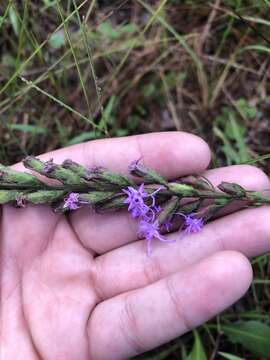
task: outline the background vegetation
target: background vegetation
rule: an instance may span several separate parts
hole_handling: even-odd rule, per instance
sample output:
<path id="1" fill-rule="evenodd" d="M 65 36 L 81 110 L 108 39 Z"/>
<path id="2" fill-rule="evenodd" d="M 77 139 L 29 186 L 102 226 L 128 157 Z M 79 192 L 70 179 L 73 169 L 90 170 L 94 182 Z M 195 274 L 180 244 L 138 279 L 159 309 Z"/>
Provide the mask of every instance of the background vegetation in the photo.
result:
<path id="1" fill-rule="evenodd" d="M 61 147 L 96 138 L 120 136 L 154 131 L 183 130 L 190 131 L 204 137 L 215 151 L 213 155 L 213 166 L 236 164 L 246 162 L 257 162 L 269 175 L 270 129 L 269 67 L 270 63 L 270 0 L 214 0 L 210 1 L 182 0 L 106 0 L 2 0 L 0 4 L 0 161 L 5 164 L 12 164 L 28 154 L 37 154 Z M 270 305 L 269 255 L 253 259 L 255 279 L 247 296 L 223 314 L 193 332 L 138 358 L 143 359 L 232 359 L 270 359 Z"/>

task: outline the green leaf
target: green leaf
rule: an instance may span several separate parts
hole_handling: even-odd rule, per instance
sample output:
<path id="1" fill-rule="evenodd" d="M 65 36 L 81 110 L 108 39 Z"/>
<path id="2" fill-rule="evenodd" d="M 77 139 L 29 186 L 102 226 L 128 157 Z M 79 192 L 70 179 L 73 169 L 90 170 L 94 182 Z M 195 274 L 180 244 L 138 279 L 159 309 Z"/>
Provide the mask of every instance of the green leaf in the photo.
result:
<path id="1" fill-rule="evenodd" d="M 230 114 L 229 119 L 226 123 L 225 126 L 225 132 L 227 136 L 230 140 L 235 140 L 236 142 L 238 138 L 243 138 L 245 134 L 246 130 L 245 126 L 236 121 L 235 118 L 234 114 Z"/>
<path id="2" fill-rule="evenodd" d="M 12 130 L 15 130 L 23 132 L 29 132 L 35 134 L 45 134 L 47 133 L 47 129 L 35 125 L 19 124 L 8 124 L 7 127 Z"/>
<path id="3" fill-rule="evenodd" d="M 53 1 L 49 0 L 43 0 L 44 5 L 49 6 L 51 6 L 53 3 Z"/>
<path id="4" fill-rule="evenodd" d="M 2 65 L 9 67 L 15 67 L 16 65 L 16 58 L 10 54 L 9 53 L 5 53 L 4 55 L 3 53 L 2 60 Z"/>
<path id="5" fill-rule="evenodd" d="M 256 321 L 248 321 L 229 325 L 223 325 L 222 328 L 223 331 L 228 337 L 232 343 L 238 343 L 251 352 L 257 355 L 270 359 L 270 327 L 262 322 Z"/>
<path id="6" fill-rule="evenodd" d="M 52 35 L 49 40 L 49 43 L 52 48 L 57 49 L 61 48 L 64 44 L 65 46 L 65 35 L 63 31 L 61 30 Z"/>
<path id="7" fill-rule="evenodd" d="M 90 140 L 97 138 L 96 133 L 93 131 L 89 131 L 91 132 L 84 132 L 79 135 L 72 138 L 72 139 L 67 142 L 67 145 L 72 145 L 80 143 L 85 141 Z"/>
<path id="8" fill-rule="evenodd" d="M 244 162 L 248 160 L 249 160 L 249 156 L 247 150 L 244 137 L 245 132 L 245 128 L 238 122 L 237 122 L 235 118 L 232 114 L 229 118 L 229 122 L 228 123 L 230 127 L 232 139 L 233 137 L 236 142 L 239 154 L 240 162 Z"/>
<path id="9" fill-rule="evenodd" d="M 129 130 L 127 129 L 123 129 L 119 128 L 121 129 L 116 129 L 115 131 L 115 135 L 118 137 L 128 136 L 129 134 Z"/>
<path id="10" fill-rule="evenodd" d="M 245 47 L 240 50 L 242 52 L 246 50 L 254 50 L 260 52 L 270 53 L 270 47 L 269 47 L 262 45 L 258 45 L 254 44 L 256 45 L 250 45 Z"/>
<path id="11" fill-rule="evenodd" d="M 227 353 L 223 352 L 219 352 L 219 355 L 222 355 L 220 356 L 228 360 L 244 360 L 243 358 Z"/>
<path id="12" fill-rule="evenodd" d="M 145 97 L 149 97 L 153 96 L 156 92 L 156 85 L 154 83 L 151 83 L 144 85 L 143 90 L 142 88 L 143 94 Z"/>
<path id="13" fill-rule="evenodd" d="M 257 114 L 257 110 L 256 107 L 253 106 L 248 103 L 244 98 L 241 98 L 236 101 L 236 105 L 237 107 L 246 118 L 250 119 L 255 118 Z"/>
<path id="14" fill-rule="evenodd" d="M 197 331 L 193 331 L 194 335 L 194 342 L 192 350 L 188 357 L 188 360 L 207 360 L 207 357 L 205 351 L 201 342 L 200 337 Z"/>
<path id="15" fill-rule="evenodd" d="M 104 22 L 100 24 L 97 29 L 100 33 L 109 39 L 118 39 L 121 34 L 118 30 L 113 28 L 109 23 L 110 22 Z"/>
<path id="16" fill-rule="evenodd" d="M 220 129 L 216 126 L 214 126 L 213 129 L 214 134 L 220 139 L 221 139 L 224 145 L 221 148 L 226 157 L 226 161 L 228 165 L 230 165 L 234 163 L 240 163 L 240 160 L 239 155 L 232 145 L 225 133 Z"/>
<path id="17" fill-rule="evenodd" d="M 9 17 L 13 30 L 17 37 L 19 34 L 19 23 L 16 11 L 14 9 L 12 5 L 9 10 Z"/>
<path id="18" fill-rule="evenodd" d="M 113 111 L 115 107 L 116 101 L 116 96 L 115 95 L 111 96 L 102 114 L 102 120 L 101 118 L 102 126 L 104 126 L 109 123 L 112 123 L 113 117 Z"/>
<path id="19" fill-rule="evenodd" d="M 1 28 L 5 20 L 4 16 L 0 16 L 0 28 Z"/>
<path id="20" fill-rule="evenodd" d="M 138 39 L 131 37 L 133 38 L 130 38 L 122 42 L 119 47 L 119 50 L 125 50 L 132 49 L 140 45 L 140 41 L 139 43 Z"/>
<path id="21" fill-rule="evenodd" d="M 131 34 L 135 32 L 136 30 L 136 26 L 132 24 L 122 25 L 124 26 L 119 26 L 115 28 L 113 28 L 109 22 L 105 21 L 99 25 L 97 29 L 100 33 L 108 38 L 113 40 L 118 38 L 123 34 Z"/>

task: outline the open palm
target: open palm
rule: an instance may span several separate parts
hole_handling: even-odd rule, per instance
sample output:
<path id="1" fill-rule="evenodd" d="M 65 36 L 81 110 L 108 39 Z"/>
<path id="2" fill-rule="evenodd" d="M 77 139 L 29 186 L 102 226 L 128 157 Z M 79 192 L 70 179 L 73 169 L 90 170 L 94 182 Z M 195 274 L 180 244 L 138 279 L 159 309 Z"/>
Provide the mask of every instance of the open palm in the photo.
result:
<path id="1" fill-rule="evenodd" d="M 225 216 L 208 224 L 201 233 L 185 236 L 175 233 L 168 236 L 178 241 L 169 244 L 154 242 L 151 258 L 147 256 L 145 242 L 137 238 L 136 223 L 126 211 L 102 215 L 96 214 L 85 208 L 76 211 L 68 217 L 54 213 L 46 206 L 29 207 L 20 210 L 5 205 L 2 209 L 1 228 L 1 270 L 1 337 L 0 352 L 4 360 L 23 359 L 67 360 L 80 359 L 124 359 L 155 347 L 180 335 L 210 318 L 237 300 L 248 289 L 252 276 L 251 266 L 245 256 L 252 256 L 270 250 L 270 210 L 266 207 L 231 212 L 236 209 L 229 208 Z M 46 160 L 52 157 L 59 163 L 68 158 L 88 166 L 100 165 L 125 173 L 129 162 L 142 156 L 145 164 L 154 168 L 170 179 L 183 175 L 203 172 L 215 184 L 223 180 L 237 182 L 248 188 L 261 189 L 270 187 L 266 175 L 256 168 L 248 166 L 236 166 L 205 171 L 210 159 L 209 149 L 202 140 L 192 135 L 177 132 L 173 133 L 152 134 L 118 139 L 96 141 L 60 150 L 41 156 Z"/>

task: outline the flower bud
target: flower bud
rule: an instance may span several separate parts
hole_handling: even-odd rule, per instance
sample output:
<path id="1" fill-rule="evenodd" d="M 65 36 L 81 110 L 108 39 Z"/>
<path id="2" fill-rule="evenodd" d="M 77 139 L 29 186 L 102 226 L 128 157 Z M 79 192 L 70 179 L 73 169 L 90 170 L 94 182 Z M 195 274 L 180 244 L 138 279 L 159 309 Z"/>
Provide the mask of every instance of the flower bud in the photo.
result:
<path id="1" fill-rule="evenodd" d="M 124 203 L 125 198 L 126 200 L 126 196 L 124 195 L 119 195 L 117 196 L 116 196 L 112 199 L 108 201 L 105 202 L 107 203 L 99 204 L 95 207 L 95 208 L 97 212 L 103 212 L 110 211 L 119 210 L 127 206 Z"/>
<path id="2" fill-rule="evenodd" d="M 197 212 L 197 211 L 200 207 L 202 203 L 202 200 L 200 199 L 192 201 L 191 201 L 183 205 L 179 209 L 180 212 L 186 214 L 193 213 Z"/>
<path id="3" fill-rule="evenodd" d="M 43 170 L 46 174 L 51 172 L 55 167 L 55 164 L 53 162 L 53 158 L 49 159 L 51 160 L 46 161 L 44 166 L 43 169 Z"/>
<path id="4" fill-rule="evenodd" d="M 162 210 L 159 214 L 157 218 L 160 225 L 164 224 L 165 222 L 173 216 L 177 209 L 179 205 L 179 198 L 175 196 L 173 196 L 170 200 L 163 205 L 163 209 Z"/>
<path id="5" fill-rule="evenodd" d="M 77 185 L 77 186 L 83 183 L 81 179 L 77 174 L 70 170 L 66 169 L 60 165 L 54 164 L 51 163 L 51 167 L 49 171 L 47 171 L 47 162 L 44 162 L 34 157 L 28 156 L 23 162 L 24 166 L 41 174 L 46 176 L 46 177 L 58 180 L 64 184 L 69 185 Z"/>
<path id="6" fill-rule="evenodd" d="M 221 182 L 222 183 L 218 185 L 218 187 L 221 191 L 227 193 L 225 194 L 233 195 L 237 197 L 241 197 L 246 195 L 246 190 L 242 187 L 239 185 L 235 183 Z"/>
<path id="7" fill-rule="evenodd" d="M 139 163 L 140 159 L 134 161 L 130 164 L 128 168 L 131 174 L 138 177 L 142 177 L 145 184 L 153 183 L 163 185 L 167 187 L 168 186 L 168 182 L 162 176 L 152 169 L 150 169 L 140 164 Z"/>
<path id="8" fill-rule="evenodd" d="M 73 171 L 76 174 L 83 178 L 88 179 L 86 180 L 90 179 L 90 172 L 83 166 L 69 159 L 66 159 L 62 164 L 63 168 Z"/>
<path id="9" fill-rule="evenodd" d="M 41 204 L 50 203 L 56 201 L 65 195 L 66 192 L 65 191 L 57 190 L 41 190 L 27 194 L 24 195 L 25 200 L 30 203 L 35 204 Z"/>
<path id="10" fill-rule="evenodd" d="M 19 172 L 12 169 L 8 167 L 6 167 L 0 164 L 0 183 L 11 184 L 26 185 L 36 187 L 44 186 L 44 184 L 35 177 L 33 175 L 23 172 Z"/>
<path id="11" fill-rule="evenodd" d="M 230 198 L 228 199 L 216 199 L 214 203 L 209 205 L 208 206 L 204 208 L 204 215 L 205 221 L 207 221 L 218 214 L 218 212 L 233 201 L 234 200 Z"/>
<path id="12" fill-rule="evenodd" d="M 114 185 L 121 188 L 134 185 L 133 181 L 131 180 L 126 176 L 122 174 L 114 172 L 111 171 L 101 167 L 93 167 L 89 172 L 90 176 L 90 180 L 97 182 L 108 183 L 106 184 Z"/>
<path id="13" fill-rule="evenodd" d="M 183 184 L 190 185 L 197 189 L 204 190 L 213 190 L 213 186 L 208 179 L 201 177 L 199 177 L 192 175 L 188 176 L 186 176 L 179 179 L 179 182 Z"/>
<path id="14" fill-rule="evenodd" d="M 169 187 L 168 185 L 169 190 L 173 192 L 175 194 L 179 196 L 179 195 L 183 197 L 188 196 L 194 196 L 198 195 L 198 192 L 192 187 L 194 186 L 184 184 L 174 183 L 169 183 Z"/>
<path id="15" fill-rule="evenodd" d="M 0 190 L 0 204 L 5 204 L 16 200 L 20 194 L 20 192 L 16 190 Z"/>
<path id="16" fill-rule="evenodd" d="M 79 195 L 79 202 L 83 204 L 84 203 L 88 203 L 94 205 L 98 204 L 99 203 L 103 203 L 107 201 L 113 199 L 111 198 L 115 197 L 115 192 L 106 192 L 96 191 L 92 191 L 88 193 L 83 193 Z"/>

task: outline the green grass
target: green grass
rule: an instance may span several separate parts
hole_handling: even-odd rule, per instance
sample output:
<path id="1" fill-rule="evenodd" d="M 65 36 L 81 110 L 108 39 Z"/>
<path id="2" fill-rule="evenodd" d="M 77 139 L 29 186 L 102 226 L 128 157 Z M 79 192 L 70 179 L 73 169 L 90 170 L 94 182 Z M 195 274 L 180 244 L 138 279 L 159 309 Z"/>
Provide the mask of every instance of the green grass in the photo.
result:
<path id="1" fill-rule="evenodd" d="M 244 163 L 257 164 L 270 174 L 269 104 L 270 1 L 266 0 L 227 0 L 215 1 L 177 0 L 135 1 L 61 0 L 18 1 L 8 0 L 0 3 L 0 117 L 0 162 L 10 165 L 28 154 L 37 154 L 61 147 L 97 138 L 122 136 L 155 131 L 186 130 L 205 138 L 214 150 L 212 166 L 220 166 Z M 269 344 L 265 339 L 269 333 L 269 255 L 264 255 L 253 260 L 255 279 L 249 292 L 243 300 L 207 324 L 171 343 L 137 358 L 148 359 L 257 359 L 270 358 Z"/>

